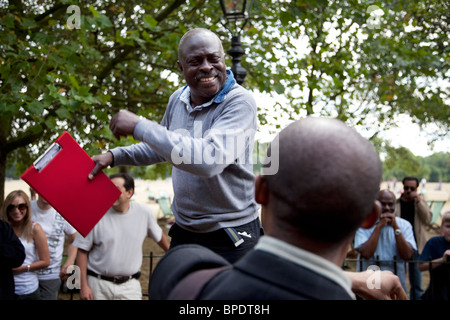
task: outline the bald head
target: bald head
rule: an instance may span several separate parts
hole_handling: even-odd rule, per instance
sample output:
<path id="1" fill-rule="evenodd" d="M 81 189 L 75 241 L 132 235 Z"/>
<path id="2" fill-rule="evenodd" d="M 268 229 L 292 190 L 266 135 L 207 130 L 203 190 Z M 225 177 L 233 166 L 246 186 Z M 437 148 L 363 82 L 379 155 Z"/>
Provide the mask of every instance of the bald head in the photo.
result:
<path id="1" fill-rule="evenodd" d="M 271 197 L 273 216 L 274 221 L 282 228 L 286 227 L 297 231 L 308 238 L 326 242 L 330 242 L 342 240 L 358 228 L 371 211 L 378 193 L 381 176 L 381 165 L 377 154 L 371 143 L 340 121 L 335 119 L 310 117 L 294 122 L 279 133 L 278 137 L 272 142 L 271 150 L 279 150 L 279 169 L 276 174 L 265 176 Z"/>
<path id="2" fill-rule="evenodd" d="M 384 189 L 385 190 L 380 190 L 379 192 L 378 199 L 386 197 L 387 198 L 389 198 L 395 201 L 396 200 L 396 196 L 395 195 L 392 191 Z"/>
<path id="3" fill-rule="evenodd" d="M 181 59 L 183 58 L 185 46 L 185 43 L 187 43 L 187 40 L 194 36 L 204 37 L 205 38 L 209 38 L 214 41 L 218 41 L 217 42 L 220 46 L 222 53 L 224 52 L 221 40 L 218 37 L 215 33 L 208 29 L 202 28 L 195 28 L 188 31 L 184 34 L 180 40 L 178 48 L 178 58 Z"/>
<path id="4" fill-rule="evenodd" d="M 378 201 L 380 202 L 382 211 L 381 210 L 382 215 L 384 213 L 394 213 L 395 211 L 395 207 L 396 197 L 394 193 L 388 190 L 380 190 L 378 196 Z"/>

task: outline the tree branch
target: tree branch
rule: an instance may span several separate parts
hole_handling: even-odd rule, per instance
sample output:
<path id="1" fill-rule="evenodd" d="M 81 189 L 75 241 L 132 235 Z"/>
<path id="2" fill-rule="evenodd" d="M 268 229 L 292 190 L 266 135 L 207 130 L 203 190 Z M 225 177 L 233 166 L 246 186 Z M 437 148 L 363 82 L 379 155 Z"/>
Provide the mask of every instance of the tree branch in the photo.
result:
<path id="1" fill-rule="evenodd" d="M 98 86 L 93 86 L 90 91 L 93 94 L 99 89 L 101 84 L 106 76 L 113 70 L 115 66 L 126 58 L 135 48 L 134 46 L 125 46 L 121 52 L 113 59 L 109 62 L 105 68 L 99 73 L 98 78 Z M 176 0 L 159 14 L 155 18 L 156 21 L 160 22 L 167 18 L 170 14 L 187 1 L 185 0 Z"/>
<path id="2" fill-rule="evenodd" d="M 186 0 L 175 0 L 173 3 L 166 8 L 159 14 L 155 17 L 155 19 L 158 23 L 162 21 L 167 18 L 170 14 L 183 4 L 186 3 Z"/>
<path id="3" fill-rule="evenodd" d="M 69 5 L 67 4 L 63 4 L 59 3 L 61 4 L 55 4 L 55 6 L 51 8 L 47 11 L 35 17 L 35 22 L 39 22 L 44 19 L 48 16 L 56 12 L 61 9 L 69 7 Z"/>
<path id="4" fill-rule="evenodd" d="M 4 150 L 6 155 L 14 150 L 28 145 L 42 138 L 42 133 L 45 129 L 43 128 L 34 133 L 33 134 L 31 129 L 23 133 L 18 137 L 9 141 L 6 145 Z"/>

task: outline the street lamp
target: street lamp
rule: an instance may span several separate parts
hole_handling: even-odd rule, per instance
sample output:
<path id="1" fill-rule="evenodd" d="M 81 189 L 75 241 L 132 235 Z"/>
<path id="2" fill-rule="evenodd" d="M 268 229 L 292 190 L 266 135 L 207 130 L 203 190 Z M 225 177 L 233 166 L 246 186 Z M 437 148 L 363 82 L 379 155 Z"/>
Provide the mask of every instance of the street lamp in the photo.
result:
<path id="1" fill-rule="evenodd" d="M 220 0 L 223 13 L 226 20 L 225 27 L 231 34 L 231 48 L 227 52 L 232 58 L 232 71 L 236 79 L 237 83 L 241 84 L 243 83 L 247 73 L 246 69 L 241 64 L 241 58 L 245 53 L 244 49 L 241 46 L 240 35 L 243 29 L 250 19 L 248 12 L 250 12 L 253 0 L 248 1 L 246 0 Z"/>

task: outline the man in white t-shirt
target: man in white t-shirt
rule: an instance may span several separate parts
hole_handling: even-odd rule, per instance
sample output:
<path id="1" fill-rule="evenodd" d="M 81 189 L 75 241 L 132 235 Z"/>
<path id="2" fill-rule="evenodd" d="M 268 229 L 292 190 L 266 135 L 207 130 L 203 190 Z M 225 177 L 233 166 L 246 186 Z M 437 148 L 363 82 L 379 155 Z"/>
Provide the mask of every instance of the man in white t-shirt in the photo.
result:
<path id="1" fill-rule="evenodd" d="M 166 252 L 169 248 L 169 244 L 149 207 L 130 201 L 134 191 L 134 179 L 127 174 L 119 173 L 111 176 L 111 181 L 123 192 L 118 199 L 86 237 L 77 234 L 74 245 L 78 247 L 77 263 L 80 268 L 80 299 L 85 300 L 118 300 L 123 299 L 138 300 L 142 299 L 142 291 L 139 279 L 142 260 L 142 246 L 146 237 L 150 237 Z"/>
<path id="2" fill-rule="evenodd" d="M 50 257 L 50 264 L 47 268 L 41 269 L 37 271 L 38 275 L 41 300 L 57 300 L 62 278 L 68 273 L 66 271 L 69 265 L 74 265 L 77 252 L 77 248 L 72 245 L 75 239 L 77 232 L 42 196 L 38 195 L 38 200 L 31 200 L 31 209 L 33 221 L 40 224 L 46 234 Z M 68 239 L 68 243 L 67 252 L 68 256 L 63 266 L 62 263 L 66 234 Z"/>

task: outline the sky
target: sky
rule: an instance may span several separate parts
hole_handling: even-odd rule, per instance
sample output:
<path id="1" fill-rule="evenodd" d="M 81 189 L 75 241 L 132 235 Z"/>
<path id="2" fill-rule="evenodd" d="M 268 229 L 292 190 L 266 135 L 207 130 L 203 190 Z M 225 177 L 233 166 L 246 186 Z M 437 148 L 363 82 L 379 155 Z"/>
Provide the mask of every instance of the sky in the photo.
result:
<path id="1" fill-rule="evenodd" d="M 443 139 L 436 141 L 432 147 L 427 143 L 433 139 L 433 132 L 437 132 L 439 128 L 434 124 L 428 124 L 425 128 L 421 129 L 418 124 L 413 123 L 412 119 L 406 115 L 400 115 L 395 119 L 398 126 L 394 128 L 381 132 L 378 136 L 390 142 L 393 147 L 404 147 L 410 150 L 416 156 L 426 157 L 438 152 L 450 152 L 450 133 Z M 272 140 L 276 133 L 291 122 L 287 115 L 277 113 L 267 115 L 267 119 L 270 125 L 260 126 L 257 134 L 256 139 L 262 142 L 267 142 Z M 269 108 L 274 105 L 277 101 L 268 95 L 256 92 L 253 93 L 258 106 L 265 106 Z M 280 125 L 280 128 L 275 128 L 275 124 Z M 360 133 L 364 136 L 364 132 Z"/>
<path id="2" fill-rule="evenodd" d="M 398 147 L 402 146 L 410 150 L 415 155 L 425 157 L 437 152 L 450 152 L 450 134 L 447 134 L 446 139 L 441 139 L 435 142 L 433 148 L 428 145 L 428 141 L 432 139 L 432 133 L 438 129 L 435 124 L 431 124 L 422 129 L 417 124 L 413 123 L 408 116 L 401 116 L 397 118 L 398 124 L 398 128 L 394 128 L 382 133 L 380 136 L 385 139 L 390 141 L 394 147 Z"/>

